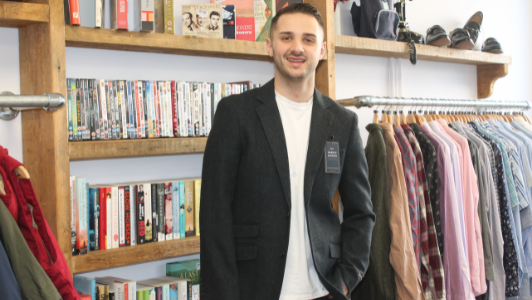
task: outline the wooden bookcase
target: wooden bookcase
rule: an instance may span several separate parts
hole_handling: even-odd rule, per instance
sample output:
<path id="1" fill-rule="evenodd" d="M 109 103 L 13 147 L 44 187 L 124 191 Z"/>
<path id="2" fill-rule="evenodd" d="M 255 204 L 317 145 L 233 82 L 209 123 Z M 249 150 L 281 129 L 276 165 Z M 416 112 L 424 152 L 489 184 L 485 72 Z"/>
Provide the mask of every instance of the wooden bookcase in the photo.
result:
<path id="1" fill-rule="evenodd" d="M 83 272 L 196 253 L 200 250 L 199 237 L 194 237 L 109 250 L 94 251 L 84 256 L 71 256 L 70 236 L 69 162 L 76 160 L 196 153 L 203 153 L 207 138 L 180 138 L 104 141 L 68 142 L 67 121 L 67 109 L 62 109 L 54 113 L 49 113 L 43 110 L 23 111 L 22 118 L 24 163 L 27 167 L 45 216 L 60 246 L 73 273 Z M 0 1 L 0 27 L 18 27 L 19 31 L 21 94 L 66 93 L 66 74 L 65 47 L 78 47 L 200 56 L 265 61 L 269 60 L 265 43 L 228 40 L 209 39 L 138 32 L 119 32 L 115 30 L 64 26 L 63 0 L 31 0 L 24 3 Z M 375 56 L 408 58 L 407 45 L 403 43 L 334 35 L 333 1 L 315 0 L 304 0 L 318 8 L 323 17 L 325 25 L 326 55 L 317 68 L 316 85 L 319 90 L 335 100 L 335 53 Z M 492 93 L 495 80 L 506 75 L 512 59 L 507 56 L 418 45 L 418 60 L 424 60 L 477 65 L 478 98 L 486 98 Z"/>

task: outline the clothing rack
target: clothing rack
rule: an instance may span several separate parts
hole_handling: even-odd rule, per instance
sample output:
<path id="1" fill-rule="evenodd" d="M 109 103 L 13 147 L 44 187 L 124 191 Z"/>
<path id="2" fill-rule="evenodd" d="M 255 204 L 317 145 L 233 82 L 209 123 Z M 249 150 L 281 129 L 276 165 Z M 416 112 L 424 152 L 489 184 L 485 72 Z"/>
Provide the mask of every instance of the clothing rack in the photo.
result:
<path id="1" fill-rule="evenodd" d="M 452 107 L 475 108 L 479 111 L 485 111 L 489 109 L 518 109 L 523 111 L 528 110 L 532 107 L 528 101 L 503 101 L 481 100 L 465 100 L 447 99 L 425 98 L 403 98 L 367 96 L 358 96 L 350 99 L 337 100 L 338 103 L 344 106 L 354 106 L 358 108 L 364 107 L 381 106 L 405 106 L 428 107 Z"/>
<path id="2" fill-rule="evenodd" d="M 44 108 L 47 111 L 52 112 L 64 106 L 66 101 L 63 95 L 54 93 L 50 94 L 44 94 L 43 96 L 37 95 L 15 95 L 10 92 L 2 92 L 0 95 L 0 119 L 7 120 L 12 120 L 17 117 L 21 110 L 36 109 Z"/>

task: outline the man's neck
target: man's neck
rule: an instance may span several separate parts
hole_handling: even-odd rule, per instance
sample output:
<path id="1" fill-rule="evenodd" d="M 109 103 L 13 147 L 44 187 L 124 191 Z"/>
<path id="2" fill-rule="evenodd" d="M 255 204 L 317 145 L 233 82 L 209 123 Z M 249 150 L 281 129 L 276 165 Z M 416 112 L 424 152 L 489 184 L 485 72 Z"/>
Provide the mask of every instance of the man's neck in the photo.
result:
<path id="1" fill-rule="evenodd" d="M 274 80 L 274 84 L 276 92 L 290 100 L 294 102 L 300 103 L 304 103 L 309 101 L 313 97 L 315 84 L 314 77 L 308 79 L 302 80 L 287 80 L 283 77 L 276 74 Z"/>

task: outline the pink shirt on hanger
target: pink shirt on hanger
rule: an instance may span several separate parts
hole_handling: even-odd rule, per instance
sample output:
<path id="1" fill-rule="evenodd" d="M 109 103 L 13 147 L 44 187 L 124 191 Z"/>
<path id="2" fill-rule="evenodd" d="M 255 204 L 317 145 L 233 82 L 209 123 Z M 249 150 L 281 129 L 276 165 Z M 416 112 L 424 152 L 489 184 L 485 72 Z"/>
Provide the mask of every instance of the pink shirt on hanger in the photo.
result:
<path id="1" fill-rule="evenodd" d="M 487 289 L 484 265 L 484 255 L 478 210 L 479 195 L 477 181 L 477 177 L 474 171 L 471 158 L 468 141 L 462 136 L 448 126 L 446 120 L 441 119 L 437 120 L 446 134 L 457 143 L 462 152 L 461 162 L 462 188 L 465 227 L 471 282 L 473 291 L 476 297 L 485 293 Z"/>

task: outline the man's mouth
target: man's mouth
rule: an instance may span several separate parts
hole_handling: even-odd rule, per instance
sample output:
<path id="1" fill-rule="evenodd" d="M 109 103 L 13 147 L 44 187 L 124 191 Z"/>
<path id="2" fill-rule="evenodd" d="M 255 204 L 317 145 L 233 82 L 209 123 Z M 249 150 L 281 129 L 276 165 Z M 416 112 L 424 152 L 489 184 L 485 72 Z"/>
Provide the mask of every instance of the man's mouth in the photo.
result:
<path id="1" fill-rule="evenodd" d="M 290 64 L 294 66 L 299 66 L 306 62 L 305 58 L 301 57 L 288 57 L 286 58 Z"/>

